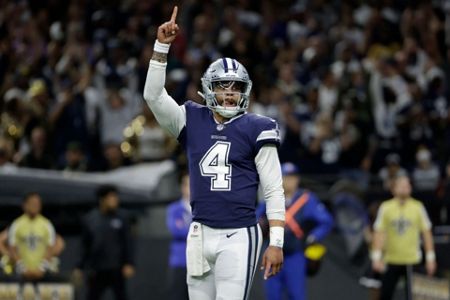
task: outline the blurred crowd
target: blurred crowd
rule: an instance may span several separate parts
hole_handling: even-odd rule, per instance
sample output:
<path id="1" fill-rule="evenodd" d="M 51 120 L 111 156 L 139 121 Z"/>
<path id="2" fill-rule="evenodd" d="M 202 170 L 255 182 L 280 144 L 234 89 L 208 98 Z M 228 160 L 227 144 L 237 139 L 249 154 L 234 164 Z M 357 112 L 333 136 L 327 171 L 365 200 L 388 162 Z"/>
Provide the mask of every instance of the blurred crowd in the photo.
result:
<path id="1" fill-rule="evenodd" d="M 348 0 L 344 1 L 302 0 L 255 1 L 249 0 L 223 1 L 188 0 L 180 2 L 148 0 L 100 1 L 46 1 L 31 0 L 27 1 L 0 1 L 0 167 L 5 168 L 25 167 L 77 171 L 106 171 L 132 164 L 178 157 L 176 144 L 159 126 L 142 99 L 142 91 L 155 37 L 156 27 L 169 17 L 174 5 L 180 5 L 179 24 L 182 30 L 170 51 L 166 88 L 181 105 L 188 98 L 199 102 L 200 78 L 210 61 L 222 56 L 234 57 L 244 64 L 250 73 L 254 85 L 250 110 L 278 120 L 283 138 L 280 153 L 281 160 L 296 162 L 303 173 L 333 174 L 355 179 L 365 188 L 371 175 L 380 179 L 387 189 L 392 178 L 404 172 L 412 176 L 416 188 L 436 191 L 449 172 L 445 172 L 450 156 L 449 64 L 450 56 L 450 5 L 448 1 L 422 1 L 388 0 L 378 1 Z"/>

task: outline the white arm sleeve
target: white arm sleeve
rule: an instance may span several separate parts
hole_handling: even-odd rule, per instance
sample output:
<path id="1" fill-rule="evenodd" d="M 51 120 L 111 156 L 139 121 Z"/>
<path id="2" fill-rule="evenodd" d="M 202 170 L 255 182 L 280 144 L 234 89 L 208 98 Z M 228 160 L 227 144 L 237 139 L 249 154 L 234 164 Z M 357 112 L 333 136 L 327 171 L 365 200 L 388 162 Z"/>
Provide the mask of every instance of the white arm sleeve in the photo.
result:
<path id="1" fill-rule="evenodd" d="M 166 75 L 166 69 L 167 63 L 162 63 L 152 60 L 151 59 L 149 66 L 145 84 L 143 96 L 146 102 L 154 114 L 160 126 L 166 130 L 176 138 L 180 133 L 186 123 L 186 114 L 184 106 L 179 106 L 171 96 L 170 97 L 164 87 Z"/>
<path id="2" fill-rule="evenodd" d="M 282 185 L 282 181 L 281 168 L 276 147 L 272 145 L 265 145 L 259 151 L 255 158 L 256 167 L 260 178 L 260 182 L 266 203 L 266 214 L 269 220 L 285 220 L 285 202 L 284 191 Z"/>

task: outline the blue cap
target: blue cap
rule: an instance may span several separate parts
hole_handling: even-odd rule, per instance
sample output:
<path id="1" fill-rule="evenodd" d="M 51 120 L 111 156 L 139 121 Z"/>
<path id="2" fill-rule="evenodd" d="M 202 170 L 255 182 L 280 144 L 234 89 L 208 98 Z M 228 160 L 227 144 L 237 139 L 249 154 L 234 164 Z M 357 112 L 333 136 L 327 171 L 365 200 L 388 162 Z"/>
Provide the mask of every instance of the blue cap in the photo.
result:
<path id="1" fill-rule="evenodd" d="M 283 176 L 292 175 L 299 175 L 299 171 L 298 167 L 294 164 L 290 162 L 286 162 L 282 164 L 281 165 L 282 174 Z"/>

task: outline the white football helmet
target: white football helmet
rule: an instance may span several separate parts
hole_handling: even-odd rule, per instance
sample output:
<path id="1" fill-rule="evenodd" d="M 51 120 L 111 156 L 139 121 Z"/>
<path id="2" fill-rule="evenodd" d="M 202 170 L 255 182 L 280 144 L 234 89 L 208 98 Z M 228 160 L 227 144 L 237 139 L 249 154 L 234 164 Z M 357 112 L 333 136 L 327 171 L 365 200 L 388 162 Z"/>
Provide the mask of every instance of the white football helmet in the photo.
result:
<path id="1" fill-rule="evenodd" d="M 249 105 L 249 97 L 252 86 L 252 82 L 250 79 L 247 71 L 243 65 L 234 59 L 228 58 L 221 58 L 211 63 L 201 79 L 203 93 L 198 92 L 205 100 L 208 108 L 226 118 L 231 118 L 237 115 L 237 114 L 245 112 Z M 239 84 L 240 94 L 240 99 L 235 107 L 225 107 L 219 104 L 216 98 L 216 94 L 214 90 L 215 85 L 220 85 L 225 88 L 231 88 L 235 84 Z"/>

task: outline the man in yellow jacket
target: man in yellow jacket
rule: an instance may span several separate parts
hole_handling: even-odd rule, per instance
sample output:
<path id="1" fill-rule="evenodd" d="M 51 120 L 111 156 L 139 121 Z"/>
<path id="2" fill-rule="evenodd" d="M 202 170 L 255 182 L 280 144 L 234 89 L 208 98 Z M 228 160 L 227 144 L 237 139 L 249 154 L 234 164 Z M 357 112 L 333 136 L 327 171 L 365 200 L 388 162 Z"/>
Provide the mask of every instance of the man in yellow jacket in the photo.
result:
<path id="1" fill-rule="evenodd" d="M 424 244 L 425 254 L 426 268 L 428 275 L 433 275 L 436 270 L 436 261 L 431 230 L 432 225 L 421 202 L 411 197 L 412 188 L 408 176 L 401 176 L 395 179 L 392 189 L 394 198 L 383 202 L 380 206 L 374 226 L 374 236 L 371 257 L 373 270 L 382 274 L 381 300 L 392 299 L 398 280 L 402 277 L 406 277 L 406 286 L 407 299 L 412 299 L 410 282 L 412 271 L 412 267 L 420 263 L 422 258 L 420 236 L 422 234 Z"/>

